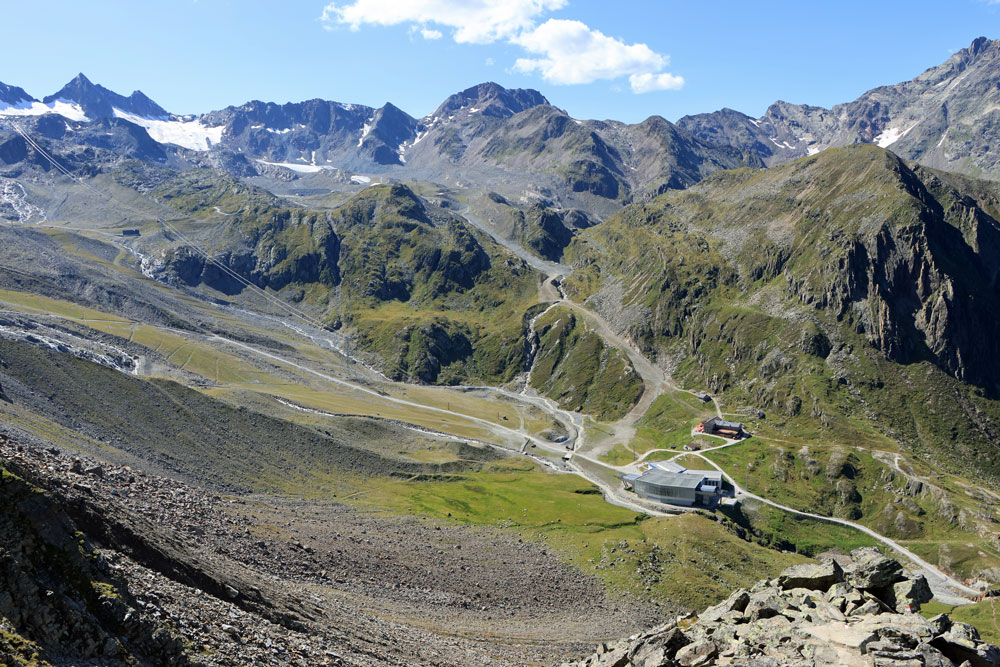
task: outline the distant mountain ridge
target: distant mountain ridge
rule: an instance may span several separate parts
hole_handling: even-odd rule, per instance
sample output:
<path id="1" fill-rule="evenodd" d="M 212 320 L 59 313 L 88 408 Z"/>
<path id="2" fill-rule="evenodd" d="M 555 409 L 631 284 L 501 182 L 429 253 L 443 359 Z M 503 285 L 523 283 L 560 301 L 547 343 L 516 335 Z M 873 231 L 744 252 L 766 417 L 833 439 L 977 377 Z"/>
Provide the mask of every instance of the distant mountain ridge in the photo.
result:
<path id="1" fill-rule="evenodd" d="M 835 147 L 859 143 L 873 143 L 927 166 L 979 176 L 1000 176 L 1000 155 L 990 149 L 1000 128 L 1000 41 L 979 37 L 968 47 L 957 52 L 941 65 L 931 68 L 912 80 L 870 90 L 852 102 L 836 105 L 831 109 L 779 101 L 770 106 L 761 118 L 755 119 L 730 109 L 684 117 L 676 123 L 702 139 L 756 152 L 769 166 Z"/>
<path id="2" fill-rule="evenodd" d="M 115 117 L 114 109 L 145 117 L 166 119 L 170 114 L 140 91 L 134 91 L 129 97 L 125 97 L 100 85 L 92 83 L 84 74 L 80 73 L 57 92 L 42 99 L 42 103 L 48 104 L 61 100 L 76 102 L 90 119 L 95 119 Z"/>
<path id="3" fill-rule="evenodd" d="M 871 142 L 928 166 L 980 176 L 1000 176 L 1000 154 L 990 148 L 1000 129 L 1000 42 L 979 37 L 967 48 L 910 81 L 869 91 L 853 102 L 829 108 L 776 102 L 758 120 L 731 109 L 683 117 L 675 124 L 655 115 L 638 124 L 576 119 L 550 103 L 539 91 L 506 88 L 489 81 L 449 96 L 432 114 L 417 119 L 389 102 L 379 108 L 319 99 L 283 104 L 253 101 L 196 116 L 173 115 L 138 90 L 126 97 L 93 83 L 82 74 L 39 102 L 22 89 L 0 83 L 0 135 L 5 117 L 19 119 L 49 139 L 109 149 L 116 153 L 178 167 L 211 166 L 245 177 L 287 168 L 288 178 L 326 170 L 382 174 L 406 180 L 460 181 L 489 189 L 506 188 L 506 194 L 586 208 L 605 216 L 623 202 L 645 199 L 667 190 L 686 188 L 718 169 L 771 166 L 837 146 Z M 61 116 L 73 126 L 41 120 L 48 115 Z"/>

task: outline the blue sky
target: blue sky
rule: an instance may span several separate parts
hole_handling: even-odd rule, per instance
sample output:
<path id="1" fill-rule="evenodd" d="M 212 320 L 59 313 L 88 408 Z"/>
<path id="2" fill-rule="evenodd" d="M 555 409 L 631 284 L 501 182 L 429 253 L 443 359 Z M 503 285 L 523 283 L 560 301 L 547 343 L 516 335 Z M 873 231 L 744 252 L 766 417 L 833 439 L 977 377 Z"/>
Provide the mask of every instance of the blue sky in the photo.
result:
<path id="1" fill-rule="evenodd" d="M 127 95 L 136 87 L 175 113 L 198 113 L 253 99 L 283 102 L 317 97 L 378 106 L 389 100 L 417 117 L 430 112 L 449 94 L 489 79 L 508 87 L 533 87 L 575 117 L 639 121 L 655 113 L 675 121 L 679 116 L 729 107 L 757 116 L 775 99 L 827 106 L 852 99 L 869 88 L 908 79 L 941 62 L 980 35 L 1000 39 L 1000 0 L 822 2 L 631 0 L 616 2 L 585 0 L 325 0 L 180 0 L 162 3 L 117 0 L 25 2 L 2 0 L 5 54 L 0 81 L 21 86 L 37 98 L 52 93 L 81 70 L 94 81 Z"/>

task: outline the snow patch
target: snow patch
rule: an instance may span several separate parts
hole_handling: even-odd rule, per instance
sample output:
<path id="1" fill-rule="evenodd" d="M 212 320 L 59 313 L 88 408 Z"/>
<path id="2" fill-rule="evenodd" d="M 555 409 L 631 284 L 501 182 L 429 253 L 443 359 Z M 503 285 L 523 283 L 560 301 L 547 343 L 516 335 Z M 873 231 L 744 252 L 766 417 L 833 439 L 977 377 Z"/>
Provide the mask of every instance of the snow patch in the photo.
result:
<path id="1" fill-rule="evenodd" d="M 886 148 L 895 143 L 913 129 L 917 125 L 916 123 L 905 130 L 901 130 L 897 127 L 892 127 L 885 130 L 873 139 L 873 143 L 883 148 Z"/>
<path id="2" fill-rule="evenodd" d="M 326 170 L 336 170 L 336 167 L 325 165 L 307 165 L 295 163 L 265 161 L 267 160 L 257 159 L 256 162 L 267 165 L 281 167 L 300 173 L 315 173 Z"/>
<path id="3" fill-rule="evenodd" d="M 275 134 L 285 134 L 291 132 L 292 128 L 277 129 L 266 127 L 267 132 Z"/>
<path id="4" fill-rule="evenodd" d="M 190 121 L 143 117 L 114 108 L 113 112 L 115 116 L 145 128 L 150 137 L 162 144 L 171 144 L 195 151 L 208 151 L 213 144 L 221 142 L 224 126 L 211 127 L 204 125 L 199 121 Z"/>
<path id="5" fill-rule="evenodd" d="M 365 138 L 369 135 L 372 130 L 374 126 L 374 115 L 363 124 L 362 132 L 357 145 L 360 148 L 362 145 Z"/>
<path id="6" fill-rule="evenodd" d="M 370 184 L 372 179 L 370 177 L 362 175 L 352 175 L 350 179 L 353 183 L 360 184 Z"/>
<path id="7" fill-rule="evenodd" d="M 411 147 L 415 146 L 427 136 L 429 132 L 429 129 L 422 132 L 418 132 L 411 145 Z"/>
<path id="8" fill-rule="evenodd" d="M 816 154 L 820 152 L 821 150 L 818 146 L 812 145 L 807 147 L 807 155 L 811 156 Z"/>
<path id="9" fill-rule="evenodd" d="M 0 103 L 0 116 L 38 116 L 50 113 L 55 113 L 73 121 L 86 122 L 90 120 L 79 105 L 70 100 L 59 99 L 47 104 L 39 102 L 33 102 L 26 100 L 22 100 L 14 104 Z"/>
<path id="10" fill-rule="evenodd" d="M 769 137 L 768 139 L 773 143 L 780 148 L 784 148 L 790 150 L 796 150 L 795 147 L 787 143 L 787 141 L 783 141 L 779 142 L 774 138 Z"/>
<path id="11" fill-rule="evenodd" d="M 758 121 L 753 119 L 748 119 L 748 121 L 757 127 L 760 127 L 760 125 Z"/>
<path id="12" fill-rule="evenodd" d="M 938 145 L 933 148 L 941 148 L 941 144 L 943 144 L 944 140 L 948 138 L 948 128 L 945 128 L 945 132 L 941 134 L 941 138 L 938 141 Z"/>

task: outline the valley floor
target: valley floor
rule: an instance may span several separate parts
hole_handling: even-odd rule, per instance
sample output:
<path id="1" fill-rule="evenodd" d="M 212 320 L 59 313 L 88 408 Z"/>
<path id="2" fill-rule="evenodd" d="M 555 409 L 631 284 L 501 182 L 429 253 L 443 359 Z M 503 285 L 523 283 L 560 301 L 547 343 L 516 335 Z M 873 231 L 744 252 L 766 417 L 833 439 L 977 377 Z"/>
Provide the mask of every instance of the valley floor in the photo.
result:
<path id="1" fill-rule="evenodd" d="M 144 612 L 163 619 L 193 649 L 196 660 L 206 665 L 277 664 L 353 664 L 364 665 L 441 664 L 549 664 L 585 651 L 604 638 L 627 634 L 672 615 L 668 609 L 608 592 L 600 581 L 561 561 L 555 554 L 506 530 L 460 527 L 445 521 L 390 515 L 334 502 L 312 502 L 271 495 L 229 496 L 119 466 L 61 455 L 2 439 L 0 453 L 8 468 L 58 497 L 68 506 L 87 506 L 90 510 L 70 514 L 81 524 L 99 513 L 110 533 L 125 525 L 155 525 L 153 532 L 119 539 L 101 550 L 114 570 L 124 576 Z M 208 580 L 230 594 L 212 595 L 202 590 Z"/>

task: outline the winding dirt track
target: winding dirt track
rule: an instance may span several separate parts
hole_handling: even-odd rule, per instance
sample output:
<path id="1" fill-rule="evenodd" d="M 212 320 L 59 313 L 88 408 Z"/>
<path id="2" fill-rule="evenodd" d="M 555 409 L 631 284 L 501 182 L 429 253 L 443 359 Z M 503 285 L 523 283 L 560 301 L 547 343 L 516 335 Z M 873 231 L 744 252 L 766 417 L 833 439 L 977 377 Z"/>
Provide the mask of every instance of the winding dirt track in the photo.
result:
<path id="1" fill-rule="evenodd" d="M 610 426 L 614 440 L 629 442 L 636 423 L 656 398 L 668 388 L 693 393 L 675 386 L 665 373 L 623 337 L 617 334 L 601 316 L 580 304 L 568 300 L 552 281 L 564 278 L 573 270 L 569 266 L 540 260 L 515 243 L 501 237 L 467 207 L 459 214 L 474 227 L 483 231 L 546 277 L 540 287 L 540 294 L 580 314 L 606 343 L 623 351 L 644 382 L 644 392 L 639 402 L 622 420 Z M 480 388 L 540 407 L 565 426 L 570 436 L 571 453 L 563 471 L 577 474 L 600 488 L 608 502 L 653 516 L 674 516 L 677 512 L 661 511 L 636 499 L 617 485 L 609 484 L 599 476 L 572 462 L 575 457 L 616 475 L 624 469 L 603 463 L 594 457 L 595 452 L 580 451 L 586 440 L 586 422 L 583 415 L 564 410 L 547 398 L 524 395 L 493 388 Z M 483 426 L 505 443 L 529 441 L 550 454 L 565 454 L 563 446 L 534 436 L 522 428 L 507 427 L 478 417 L 381 393 L 363 384 L 335 377 L 278 355 L 241 342 L 214 335 L 205 337 L 225 345 L 235 346 L 247 353 L 289 366 L 325 380 L 402 406 L 437 413 Z M 864 526 L 850 521 L 803 512 L 750 493 L 738 486 L 726 472 L 702 454 L 694 453 L 720 471 L 734 486 L 738 497 L 755 500 L 793 514 L 847 526 L 860 531 L 887 545 L 918 566 L 942 598 L 958 605 L 969 601 L 949 593 L 946 587 L 974 597 L 979 593 L 949 576 L 904 547 Z M 324 334 L 318 330 L 312 332 L 296 327 L 296 333 L 314 342 Z M 331 340 L 329 349 L 352 361 L 358 361 Z M 384 383 L 386 378 L 366 366 L 365 370 Z M 718 401 L 712 397 L 718 416 L 722 414 Z M 186 335 L 191 333 L 162 328 Z M 558 471 L 558 465 L 547 463 Z"/>
<path id="2" fill-rule="evenodd" d="M 634 426 L 657 397 L 668 387 L 694 394 L 673 384 L 664 371 L 649 360 L 629 341 L 615 332 L 603 317 L 579 304 L 568 300 L 560 288 L 560 304 L 579 313 L 606 343 L 623 351 L 629 358 L 644 384 L 644 391 L 640 400 L 624 418 L 611 426 L 616 436 L 628 442 L 634 432 Z M 974 597 L 980 593 L 963 584 L 896 542 L 863 525 L 842 519 L 815 514 L 794 509 L 748 492 L 740 487 L 722 468 L 700 453 L 693 453 L 719 471 L 733 484 L 738 497 L 752 499 L 796 515 L 846 526 L 856 529 L 888 546 L 911 561 L 923 572 L 940 600 L 956 604 L 968 603 L 967 599 L 954 595 L 953 590 Z M 569 275 L 571 268 L 564 265 L 554 265 L 537 259 L 529 260 L 528 253 L 514 242 L 500 238 L 469 211 L 468 205 L 462 214 L 470 223 L 488 233 L 495 239 L 537 269 L 547 273 L 546 283 Z M 600 480 L 594 480 L 577 467 L 578 474 L 597 484 L 603 490 L 608 501 L 621 500 L 619 489 L 611 489 Z M 574 455 L 594 464 L 607 468 L 613 468 L 577 450 L 585 440 L 583 428 L 574 445 Z M 722 418 L 721 408 L 715 397 L 711 396 L 717 415 Z M 737 444 L 731 442 L 712 449 L 717 449 Z M 557 273 L 551 271 L 557 266 Z"/>

